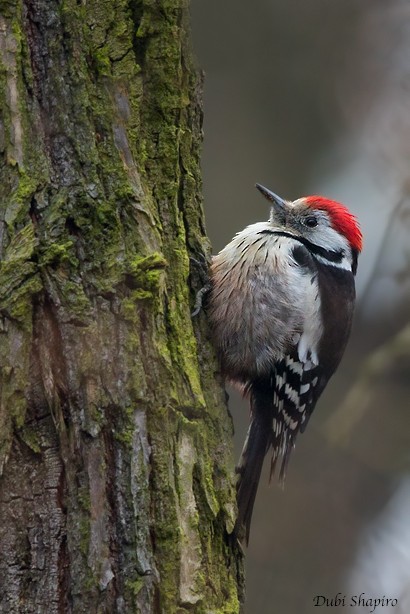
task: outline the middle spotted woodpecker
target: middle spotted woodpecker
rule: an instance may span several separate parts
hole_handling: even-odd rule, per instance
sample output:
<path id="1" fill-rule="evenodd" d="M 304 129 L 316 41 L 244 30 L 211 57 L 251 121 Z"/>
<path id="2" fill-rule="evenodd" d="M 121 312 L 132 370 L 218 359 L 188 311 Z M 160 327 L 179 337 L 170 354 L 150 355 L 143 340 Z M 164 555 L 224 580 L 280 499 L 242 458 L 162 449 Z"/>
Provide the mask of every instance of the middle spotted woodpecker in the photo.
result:
<path id="1" fill-rule="evenodd" d="M 280 481 L 284 480 L 287 465 L 298 431 L 303 432 L 320 395 L 340 362 L 350 333 L 355 299 L 355 278 L 358 255 L 362 247 L 362 236 L 355 217 L 340 203 L 318 196 L 303 197 L 293 202 L 284 200 L 258 183 L 257 188 L 272 204 L 270 220 L 250 225 L 241 232 L 213 259 L 207 310 L 223 373 L 227 379 L 237 386 L 250 398 L 251 421 L 239 464 L 237 490 L 238 514 L 236 533 L 248 542 L 252 512 L 265 455 L 272 448 L 271 476 L 280 457 Z"/>

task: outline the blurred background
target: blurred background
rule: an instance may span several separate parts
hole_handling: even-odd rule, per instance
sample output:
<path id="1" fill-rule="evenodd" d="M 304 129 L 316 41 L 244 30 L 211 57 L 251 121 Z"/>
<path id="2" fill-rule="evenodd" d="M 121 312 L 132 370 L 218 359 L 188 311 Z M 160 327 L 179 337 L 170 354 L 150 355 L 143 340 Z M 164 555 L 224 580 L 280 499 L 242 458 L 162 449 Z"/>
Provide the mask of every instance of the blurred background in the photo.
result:
<path id="1" fill-rule="evenodd" d="M 357 277 L 358 301 L 354 331 L 342 364 L 320 401 L 305 434 L 300 436 L 291 460 L 284 492 L 274 483 L 269 486 L 267 472 L 260 482 L 247 557 L 247 614 L 308 614 L 320 611 L 313 603 L 318 594 L 333 600 L 340 592 L 347 606 L 331 607 L 333 614 L 351 612 L 350 598 L 365 592 L 365 599 L 397 598 L 397 606 L 379 606 L 375 612 L 410 613 L 410 137 L 410 3 L 406 0 L 312 0 L 192 1 L 194 46 L 199 65 L 205 71 L 203 175 L 207 229 L 216 253 L 245 225 L 268 218 L 268 205 L 253 187 L 257 180 L 289 200 L 308 194 L 323 194 L 347 204 L 358 216 L 366 239 Z M 230 409 L 235 421 L 237 458 L 240 453 L 248 422 L 248 406 L 231 390 Z M 374 606 L 356 606 L 354 612 L 370 612 Z"/>

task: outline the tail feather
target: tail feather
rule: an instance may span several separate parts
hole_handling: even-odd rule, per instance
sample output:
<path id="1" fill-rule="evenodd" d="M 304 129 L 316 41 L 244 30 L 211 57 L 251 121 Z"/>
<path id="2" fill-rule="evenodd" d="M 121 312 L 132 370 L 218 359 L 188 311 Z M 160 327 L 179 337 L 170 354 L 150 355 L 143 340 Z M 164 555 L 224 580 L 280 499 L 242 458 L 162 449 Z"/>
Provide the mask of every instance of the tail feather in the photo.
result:
<path id="1" fill-rule="evenodd" d="M 249 394 L 251 407 L 251 421 L 237 471 L 239 475 L 237 486 L 238 519 L 235 528 L 235 534 L 240 539 L 245 538 L 248 545 L 251 519 L 264 459 L 271 446 L 272 450 L 270 480 L 275 472 L 276 467 L 280 462 L 279 481 L 283 487 L 290 457 L 298 432 L 303 430 L 328 379 L 319 367 L 305 366 L 295 354 L 289 354 L 275 364 L 269 377 L 250 382 L 245 388 L 245 394 Z"/>
<path id="2" fill-rule="evenodd" d="M 264 460 L 272 441 L 273 402 L 271 389 L 258 389 L 254 387 L 250 390 L 251 412 L 251 421 L 237 470 L 239 476 L 237 484 L 237 494 L 238 516 L 234 533 L 242 540 L 244 532 L 247 545 L 249 541 L 250 527 L 254 504 Z"/>

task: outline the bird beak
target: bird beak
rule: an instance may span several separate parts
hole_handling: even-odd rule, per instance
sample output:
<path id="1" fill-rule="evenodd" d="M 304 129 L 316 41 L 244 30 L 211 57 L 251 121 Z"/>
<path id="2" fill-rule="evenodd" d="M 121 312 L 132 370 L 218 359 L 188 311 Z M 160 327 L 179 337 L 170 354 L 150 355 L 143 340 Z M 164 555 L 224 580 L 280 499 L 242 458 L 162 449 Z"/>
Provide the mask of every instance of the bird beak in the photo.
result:
<path id="1" fill-rule="evenodd" d="M 256 183 L 255 186 L 269 201 L 273 203 L 272 212 L 278 215 L 282 218 L 285 213 L 287 204 L 285 200 L 280 197 L 276 194 L 260 184 Z"/>

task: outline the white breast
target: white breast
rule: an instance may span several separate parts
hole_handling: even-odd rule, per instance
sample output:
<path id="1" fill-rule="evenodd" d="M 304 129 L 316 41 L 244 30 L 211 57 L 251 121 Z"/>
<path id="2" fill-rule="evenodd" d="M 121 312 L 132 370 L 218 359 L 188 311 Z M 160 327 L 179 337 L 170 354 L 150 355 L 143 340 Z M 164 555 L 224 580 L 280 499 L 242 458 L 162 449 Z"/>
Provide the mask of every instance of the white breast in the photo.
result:
<path id="1" fill-rule="evenodd" d="M 317 365 L 317 349 L 322 329 L 320 313 L 320 299 L 316 276 L 293 260 L 292 251 L 296 243 L 292 238 L 268 234 L 263 232 L 273 228 L 266 223 L 259 223 L 248 227 L 240 233 L 212 260 L 212 287 L 208 311 L 216 342 L 226 370 L 241 379 L 266 375 L 270 372 L 273 364 L 297 346 L 300 361 Z"/>

